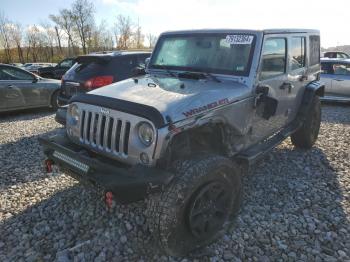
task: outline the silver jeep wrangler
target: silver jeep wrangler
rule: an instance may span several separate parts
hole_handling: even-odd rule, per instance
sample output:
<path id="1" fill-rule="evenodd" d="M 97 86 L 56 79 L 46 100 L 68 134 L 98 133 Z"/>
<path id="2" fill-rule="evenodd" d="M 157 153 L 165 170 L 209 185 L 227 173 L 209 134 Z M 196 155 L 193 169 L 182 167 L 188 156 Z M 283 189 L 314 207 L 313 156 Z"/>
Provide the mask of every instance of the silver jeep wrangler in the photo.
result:
<path id="1" fill-rule="evenodd" d="M 40 140 L 47 158 L 46 163 L 49 170 L 52 164 L 56 164 L 70 175 L 78 179 L 91 182 L 104 190 L 107 206 L 113 200 L 126 203 L 146 198 L 149 227 L 160 247 L 167 253 L 173 255 L 183 255 L 216 239 L 228 228 L 239 209 L 242 193 L 241 178 L 249 166 L 289 136 L 296 147 L 308 149 L 312 147 L 317 138 L 320 126 L 321 112 L 319 97 L 324 95 L 324 86 L 319 83 L 320 71 L 320 41 L 319 30 L 291 30 L 277 29 L 260 31 L 246 30 L 204 30 L 167 32 L 160 36 L 146 69 L 146 74 L 113 84 L 72 98 L 68 107 L 65 133 Z"/>

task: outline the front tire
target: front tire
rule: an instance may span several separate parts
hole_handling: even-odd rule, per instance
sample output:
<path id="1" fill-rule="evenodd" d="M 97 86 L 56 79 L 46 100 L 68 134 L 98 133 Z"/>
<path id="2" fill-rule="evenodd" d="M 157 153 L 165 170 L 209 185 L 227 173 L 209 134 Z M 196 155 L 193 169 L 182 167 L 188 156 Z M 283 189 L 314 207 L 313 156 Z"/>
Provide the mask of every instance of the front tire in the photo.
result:
<path id="1" fill-rule="evenodd" d="M 54 111 L 58 111 L 57 110 L 59 106 L 58 96 L 59 94 L 59 90 L 56 91 L 52 94 L 50 103 L 51 107 Z"/>
<path id="2" fill-rule="evenodd" d="M 220 156 L 210 156 L 206 155 L 192 160 L 187 160 L 179 162 L 175 168 L 176 178 L 161 194 L 151 197 L 148 202 L 148 221 L 149 227 L 159 247 L 169 255 L 179 256 L 184 255 L 193 250 L 206 245 L 210 243 L 223 234 L 229 227 L 238 212 L 240 205 L 242 193 L 241 177 L 239 168 L 228 159 Z"/>
<path id="3" fill-rule="evenodd" d="M 309 149 L 313 146 L 317 139 L 319 132 L 321 120 L 321 105 L 319 97 L 316 94 L 313 98 L 312 104 L 310 110 L 307 115 L 301 128 L 291 135 L 291 139 L 292 143 L 295 147 L 305 149 Z"/>

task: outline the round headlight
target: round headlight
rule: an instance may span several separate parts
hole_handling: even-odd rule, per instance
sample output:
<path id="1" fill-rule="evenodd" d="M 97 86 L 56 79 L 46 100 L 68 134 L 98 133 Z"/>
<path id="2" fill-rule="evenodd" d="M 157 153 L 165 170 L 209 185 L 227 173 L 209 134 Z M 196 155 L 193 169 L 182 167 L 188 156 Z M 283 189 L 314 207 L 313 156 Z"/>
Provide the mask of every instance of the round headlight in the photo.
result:
<path id="1" fill-rule="evenodd" d="M 72 119 L 72 121 L 73 119 L 75 123 L 78 123 L 80 115 L 79 109 L 77 105 L 74 104 L 70 106 L 70 115 Z"/>
<path id="2" fill-rule="evenodd" d="M 146 122 L 143 122 L 139 125 L 138 134 L 141 141 L 144 145 L 149 146 L 152 144 L 154 137 L 154 132 L 153 128 L 150 124 Z"/>

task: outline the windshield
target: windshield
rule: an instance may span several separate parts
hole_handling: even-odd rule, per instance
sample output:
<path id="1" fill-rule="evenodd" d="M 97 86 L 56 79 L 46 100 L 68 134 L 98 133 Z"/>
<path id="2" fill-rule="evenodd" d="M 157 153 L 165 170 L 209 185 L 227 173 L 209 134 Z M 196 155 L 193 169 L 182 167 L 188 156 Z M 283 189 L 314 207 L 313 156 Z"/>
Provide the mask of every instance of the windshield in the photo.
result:
<path id="1" fill-rule="evenodd" d="M 162 36 L 158 42 L 150 63 L 149 69 L 168 69 L 189 71 L 204 72 L 222 74 L 230 74 L 234 75 L 247 76 L 249 73 L 252 56 L 254 48 L 255 38 L 253 35 L 233 34 L 211 34 L 174 35 L 168 35 Z"/>

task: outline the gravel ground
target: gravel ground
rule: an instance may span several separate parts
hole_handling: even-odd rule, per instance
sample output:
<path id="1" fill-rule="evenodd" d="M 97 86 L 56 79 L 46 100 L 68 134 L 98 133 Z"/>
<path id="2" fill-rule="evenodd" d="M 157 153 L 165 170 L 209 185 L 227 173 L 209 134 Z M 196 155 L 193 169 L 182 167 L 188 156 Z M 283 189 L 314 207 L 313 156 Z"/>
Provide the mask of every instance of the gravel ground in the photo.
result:
<path id="1" fill-rule="evenodd" d="M 44 158 L 36 138 L 57 131 L 60 126 L 54 122 L 52 112 L 38 111 L 31 113 L 24 112 L 0 116 L 0 261 L 193 261 L 350 261 L 350 106 L 324 105 L 323 110 L 323 119 L 319 140 L 311 151 L 295 150 L 288 139 L 267 156 L 250 175 L 244 178 L 244 204 L 234 226 L 225 236 L 202 252 L 195 253 L 186 258 L 175 258 L 162 256 L 152 246 L 145 222 L 144 210 L 146 206 L 143 201 L 127 206 L 117 206 L 111 211 L 106 210 L 97 194 L 63 174 L 50 175 L 43 173 L 41 165 Z"/>

